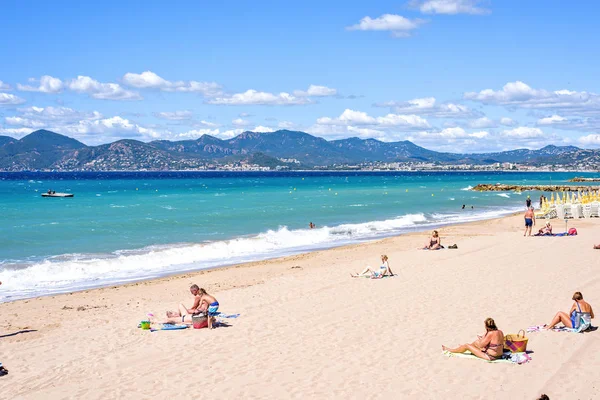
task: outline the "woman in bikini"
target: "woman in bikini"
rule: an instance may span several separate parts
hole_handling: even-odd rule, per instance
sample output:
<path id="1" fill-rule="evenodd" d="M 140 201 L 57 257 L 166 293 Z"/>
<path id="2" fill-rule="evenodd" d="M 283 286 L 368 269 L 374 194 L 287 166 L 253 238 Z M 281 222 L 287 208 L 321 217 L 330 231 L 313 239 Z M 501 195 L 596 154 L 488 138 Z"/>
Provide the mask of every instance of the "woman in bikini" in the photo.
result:
<path id="1" fill-rule="evenodd" d="M 388 255 L 382 255 L 381 258 L 382 263 L 378 269 L 371 269 L 371 267 L 366 267 L 362 272 L 355 274 L 351 274 L 351 277 L 370 277 L 373 279 L 377 279 L 382 278 L 387 275 L 392 276 L 394 275 L 389 266 L 388 259 Z"/>
<path id="2" fill-rule="evenodd" d="M 441 240 L 440 238 L 437 230 L 432 231 L 432 235 L 429 240 L 425 245 L 423 249 L 436 250 L 441 248 Z"/>
<path id="3" fill-rule="evenodd" d="M 575 318 L 583 318 L 585 322 L 582 324 L 585 325 L 582 330 L 588 329 L 591 324 L 591 319 L 594 318 L 594 313 L 591 305 L 584 300 L 581 292 L 575 292 L 572 298 L 575 301 L 572 306 L 568 314 L 564 312 L 560 311 L 555 315 L 550 324 L 543 328 L 549 330 L 560 322 L 567 328 L 575 328 L 578 322 Z"/>
<path id="4" fill-rule="evenodd" d="M 487 318 L 484 323 L 485 324 L 486 334 L 471 344 L 465 344 L 453 349 L 442 345 L 442 350 L 451 352 L 452 353 L 462 353 L 469 351 L 474 355 L 480 358 L 491 361 L 499 358 L 503 355 L 504 337 L 503 332 L 498 329 L 493 318 Z"/>

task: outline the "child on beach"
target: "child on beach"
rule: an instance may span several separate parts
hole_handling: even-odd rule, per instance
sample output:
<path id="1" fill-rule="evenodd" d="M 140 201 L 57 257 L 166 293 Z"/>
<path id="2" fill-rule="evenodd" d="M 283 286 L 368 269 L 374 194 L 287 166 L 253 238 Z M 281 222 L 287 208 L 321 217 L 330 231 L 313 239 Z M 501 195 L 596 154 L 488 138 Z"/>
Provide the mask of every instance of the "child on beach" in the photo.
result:
<path id="1" fill-rule="evenodd" d="M 370 267 L 366 267 L 363 271 L 357 274 L 351 274 L 351 277 L 364 277 L 368 276 L 373 279 L 377 279 L 382 278 L 387 275 L 392 276 L 394 275 L 389 266 L 388 259 L 388 255 L 382 255 L 381 258 L 382 263 L 379 268 L 374 270 Z"/>
<path id="2" fill-rule="evenodd" d="M 213 324 L 219 307 L 219 304 L 215 297 L 210 295 L 202 288 L 199 289 L 200 301 L 200 308 L 206 308 L 208 315 L 208 328 L 213 330 Z"/>

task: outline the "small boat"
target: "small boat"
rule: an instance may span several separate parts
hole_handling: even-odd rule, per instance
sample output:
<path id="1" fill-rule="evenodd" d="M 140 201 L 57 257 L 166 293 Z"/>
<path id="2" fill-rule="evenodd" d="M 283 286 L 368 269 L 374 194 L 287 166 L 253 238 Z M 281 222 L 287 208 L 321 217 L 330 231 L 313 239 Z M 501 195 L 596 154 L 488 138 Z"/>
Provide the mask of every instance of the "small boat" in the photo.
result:
<path id="1" fill-rule="evenodd" d="M 62 193 L 58 192 L 46 193 L 48 192 L 40 194 L 43 197 L 61 197 L 59 198 L 68 197 L 74 197 L 74 194 L 68 193 Z"/>

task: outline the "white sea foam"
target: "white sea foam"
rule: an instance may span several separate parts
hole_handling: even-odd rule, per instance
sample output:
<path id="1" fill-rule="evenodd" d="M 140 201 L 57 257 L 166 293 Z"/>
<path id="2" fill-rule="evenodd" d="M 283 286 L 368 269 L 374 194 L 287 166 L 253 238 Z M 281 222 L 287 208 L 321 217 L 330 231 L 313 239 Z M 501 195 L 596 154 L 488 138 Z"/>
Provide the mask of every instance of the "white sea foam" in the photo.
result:
<path id="1" fill-rule="evenodd" d="M 473 187 L 469 185 L 469 186 L 466 187 L 459 190 L 465 191 L 468 191 L 472 189 L 473 189 Z"/>
<path id="2" fill-rule="evenodd" d="M 495 209 L 489 210 L 461 212 L 445 214 L 407 214 L 391 219 L 310 229 L 300 229 L 292 230 L 285 226 L 253 236 L 236 238 L 229 240 L 190 244 L 183 243 L 160 246 L 151 246 L 136 250 L 122 250 L 107 254 L 64 254 L 36 262 L 0 263 L 0 274 L 4 283 L 0 292 L 0 301 L 8 301 L 17 299 L 72 291 L 155 277 L 179 272 L 202 269 L 293 254 L 314 249 L 333 247 L 430 227 L 453 223 L 491 218 L 516 211 L 512 209 Z"/>
<path id="3" fill-rule="evenodd" d="M 500 193 L 496 195 L 498 196 L 508 198 L 510 198 L 510 195 L 506 193 Z"/>

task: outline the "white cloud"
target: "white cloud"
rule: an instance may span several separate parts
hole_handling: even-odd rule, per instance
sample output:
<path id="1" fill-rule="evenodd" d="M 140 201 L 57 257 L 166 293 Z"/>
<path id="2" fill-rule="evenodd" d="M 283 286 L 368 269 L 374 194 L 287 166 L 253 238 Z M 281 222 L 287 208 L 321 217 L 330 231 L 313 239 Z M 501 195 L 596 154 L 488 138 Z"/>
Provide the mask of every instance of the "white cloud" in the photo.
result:
<path id="1" fill-rule="evenodd" d="M 38 129 L 40 128 L 44 128 L 48 125 L 45 122 L 18 117 L 6 117 L 5 122 L 10 125 L 22 126 L 23 127 Z"/>
<path id="2" fill-rule="evenodd" d="M 358 24 L 346 28 L 349 30 L 374 31 L 390 31 L 394 37 L 406 37 L 410 36 L 410 32 L 421 25 L 426 21 L 419 19 L 414 19 L 412 20 L 399 15 L 391 14 L 386 14 L 374 19 L 368 16 L 362 18 Z"/>
<path id="3" fill-rule="evenodd" d="M 183 92 L 200 93 L 209 97 L 215 96 L 221 93 L 222 87 L 218 84 L 214 82 L 184 81 L 170 81 L 163 78 L 151 71 L 145 71 L 140 74 L 132 73 L 126 73 L 122 79 L 123 83 L 129 86 L 142 89 L 155 89 L 170 92 Z"/>
<path id="4" fill-rule="evenodd" d="M 25 102 L 25 100 L 15 95 L 7 93 L 0 93 L 0 106 L 8 106 L 21 104 Z"/>
<path id="5" fill-rule="evenodd" d="M 154 116 L 158 118 L 170 120 L 188 120 L 192 118 L 194 114 L 190 111 L 186 110 L 185 111 L 163 112 L 157 112 L 153 113 Z"/>
<path id="6" fill-rule="evenodd" d="M 7 91 L 11 90 L 11 86 L 7 84 L 0 80 L 0 91 Z"/>
<path id="7" fill-rule="evenodd" d="M 518 139 L 528 139 L 542 137 L 544 134 L 542 130 L 538 128 L 530 127 L 519 127 L 509 130 L 505 130 L 502 132 L 502 136 Z"/>
<path id="8" fill-rule="evenodd" d="M 277 126 L 281 129 L 291 129 L 295 127 L 297 125 L 292 122 L 288 121 L 280 121 Z"/>
<path id="9" fill-rule="evenodd" d="M 472 14 L 476 15 L 489 14 L 491 10 L 479 7 L 477 5 L 483 2 L 480 0 L 415 0 L 408 4 L 426 14 L 446 14 L 450 15 L 461 14 Z"/>
<path id="10" fill-rule="evenodd" d="M 312 85 L 312 83 L 306 91 L 299 91 L 301 90 L 294 91 L 294 95 L 300 97 L 309 97 L 307 96 L 320 97 L 335 96 L 338 90 L 324 86 Z"/>
<path id="11" fill-rule="evenodd" d="M 596 115 L 600 114 L 600 96 L 594 93 L 563 90 L 550 91 L 542 89 L 535 89 L 520 81 L 506 83 L 501 90 L 495 91 L 491 89 L 486 89 L 479 92 L 468 92 L 463 95 L 465 99 L 481 102 L 485 104 L 493 104 L 530 109 L 552 109 L 575 115 Z"/>
<path id="12" fill-rule="evenodd" d="M 516 125 L 516 122 L 510 118 L 506 117 L 502 117 L 500 120 L 500 124 L 506 126 L 512 126 Z"/>
<path id="13" fill-rule="evenodd" d="M 410 115 L 388 114 L 382 117 L 374 117 L 370 116 L 365 112 L 346 109 L 338 118 L 323 117 L 317 119 L 317 124 L 322 125 L 339 125 L 343 126 L 364 125 L 368 125 L 384 127 L 401 127 L 411 129 L 420 129 L 429 128 L 430 126 L 427 120 L 417 115 Z"/>
<path id="14" fill-rule="evenodd" d="M 250 113 L 243 112 L 239 114 L 239 117 L 244 118 L 252 116 Z"/>
<path id="15" fill-rule="evenodd" d="M 469 122 L 469 127 L 474 128 L 480 129 L 483 128 L 492 128 L 497 126 L 497 123 L 487 117 L 482 117 L 475 120 Z"/>
<path id="16" fill-rule="evenodd" d="M 21 91 L 26 91 L 48 93 L 58 93 L 62 91 L 64 87 L 64 83 L 59 79 L 48 75 L 45 75 L 40 78 L 39 83 L 36 79 L 32 78 L 29 79 L 30 83 L 35 84 L 36 86 L 17 84 L 17 89 Z"/>
<path id="17" fill-rule="evenodd" d="M 27 135 L 33 131 L 31 130 L 33 129 L 24 127 L 20 128 L 4 128 L 0 127 L 0 135 L 6 135 L 19 139 Z"/>
<path id="18" fill-rule="evenodd" d="M 245 129 L 239 128 L 228 130 L 222 131 L 218 128 L 214 129 L 197 129 L 177 134 L 172 138 L 176 140 L 189 139 L 196 139 L 206 134 L 212 136 L 220 138 L 225 140 L 233 138 L 246 131 L 258 132 L 263 133 L 269 132 L 273 132 L 273 129 L 266 127 L 262 126 L 258 126 L 253 129 Z"/>
<path id="19" fill-rule="evenodd" d="M 470 118 L 480 116 L 483 114 L 468 107 L 463 105 L 451 103 L 443 103 L 437 104 L 436 99 L 432 97 L 414 99 L 404 102 L 399 102 L 393 101 L 374 104 L 378 107 L 389 107 L 395 112 L 401 114 L 407 114 L 426 115 L 438 118 Z"/>
<path id="20" fill-rule="evenodd" d="M 211 104 L 226 105 L 300 105 L 313 103 L 312 101 L 305 97 L 297 97 L 285 92 L 277 94 L 262 92 L 250 89 L 245 92 L 231 95 L 226 95 L 208 100 L 207 103 Z"/>
<path id="21" fill-rule="evenodd" d="M 440 131 L 424 131 L 415 133 L 416 137 L 432 139 L 444 139 L 448 140 L 461 139 L 471 138 L 480 139 L 487 137 L 489 133 L 485 131 L 470 133 L 466 132 L 463 128 L 459 127 L 449 127 L 451 128 L 446 128 Z"/>
<path id="22" fill-rule="evenodd" d="M 265 133 L 274 132 L 274 129 L 270 128 L 271 127 L 260 126 L 256 126 L 255 128 L 250 131 L 254 132 Z"/>
<path id="23" fill-rule="evenodd" d="M 136 92 L 130 91 L 123 88 L 118 84 L 114 83 L 102 83 L 95 80 L 88 76 L 78 76 L 78 77 L 67 82 L 67 87 L 71 90 L 80 93 L 86 93 L 92 97 L 97 99 L 110 100 L 140 100 L 143 98 Z"/>
<path id="24" fill-rule="evenodd" d="M 558 115 L 552 115 L 552 116 L 539 119 L 537 122 L 538 125 L 551 125 L 564 122 L 568 120 L 567 119 Z"/>
<path id="25" fill-rule="evenodd" d="M 17 109 L 21 113 L 21 117 L 28 119 L 34 119 L 44 121 L 51 121 L 63 123 L 78 121 L 82 119 L 96 120 L 102 118 L 102 114 L 97 111 L 87 112 L 82 112 L 66 107 L 55 107 L 51 106 L 45 107 L 39 107 L 34 106 L 30 107 Z"/>
<path id="26" fill-rule="evenodd" d="M 600 145 L 600 134 L 588 134 L 590 135 L 580 137 L 577 141 L 583 145 Z"/>
<path id="27" fill-rule="evenodd" d="M 232 121 L 232 125 L 237 126 L 247 126 L 251 124 L 251 122 L 243 119 L 241 118 L 237 118 Z"/>

